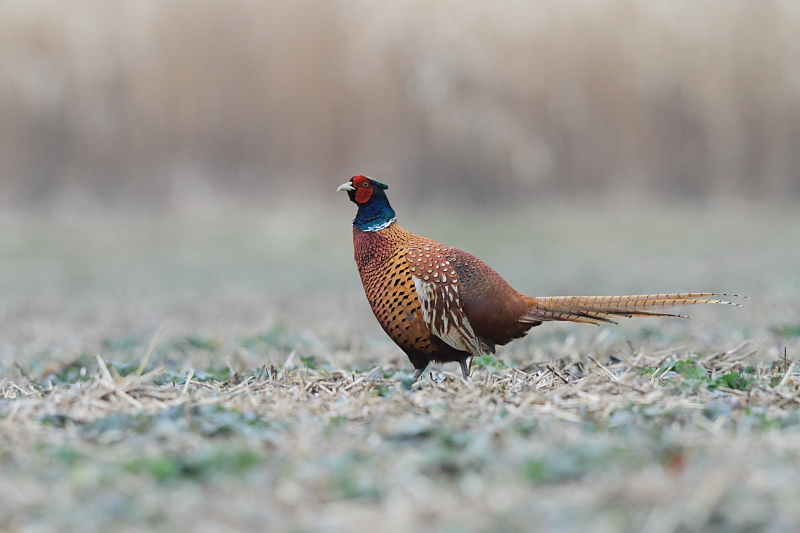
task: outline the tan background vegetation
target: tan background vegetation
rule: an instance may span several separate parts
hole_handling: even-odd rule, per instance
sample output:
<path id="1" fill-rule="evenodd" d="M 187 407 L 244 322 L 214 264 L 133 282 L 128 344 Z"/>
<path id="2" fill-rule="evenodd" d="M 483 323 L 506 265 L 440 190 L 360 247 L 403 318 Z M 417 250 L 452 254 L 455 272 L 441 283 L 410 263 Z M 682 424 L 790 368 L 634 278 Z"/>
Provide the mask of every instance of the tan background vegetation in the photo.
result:
<path id="1" fill-rule="evenodd" d="M 480 204 L 580 196 L 713 200 L 732 197 L 767 200 L 800 198 L 800 9 L 795 2 L 667 2 L 626 0 L 478 2 L 400 0 L 389 4 L 363 1 L 302 0 L 291 2 L 152 0 L 79 0 L 68 2 L 33 0 L 0 3 L 0 196 L 5 204 L 145 205 L 158 209 L 221 195 L 270 201 L 274 196 L 329 197 L 330 184 L 359 172 L 397 183 L 414 202 L 448 195 Z"/>

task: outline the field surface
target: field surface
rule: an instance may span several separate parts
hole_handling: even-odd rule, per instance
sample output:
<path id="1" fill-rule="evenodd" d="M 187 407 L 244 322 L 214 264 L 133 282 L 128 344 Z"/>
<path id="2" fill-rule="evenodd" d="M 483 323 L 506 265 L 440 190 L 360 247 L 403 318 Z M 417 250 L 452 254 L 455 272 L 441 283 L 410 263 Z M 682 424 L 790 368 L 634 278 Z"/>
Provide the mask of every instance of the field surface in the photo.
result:
<path id="1" fill-rule="evenodd" d="M 291 210 L 145 218 L 91 214 L 50 216 L 3 214 L 0 258 L 0 531 L 252 531 L 321 532 L 414 531 L 697 532 L 798 531 L 800 524 L 800 216 L 791 212 L 731 206 L 725 209 L 568 211 L 556 207 L 497 215 L 462 213 L 462 219 L 412 212 L 399 222 L 407 229 L 474 253 L 504 275 L 518 290 L 535 296 L 714 291 L 748 295 L 731 300 L 744 305 L 684 309 L 696 319 L 634 319 L 613 327 L 546 324 L 496 354 L 473 361 L 471 384 L 459 379 L 456 365 L 436 366 L 415 384 L 407 358 L 383 334 L 368 309 L 353 263 L 348 208 L 299 215 Z"/>

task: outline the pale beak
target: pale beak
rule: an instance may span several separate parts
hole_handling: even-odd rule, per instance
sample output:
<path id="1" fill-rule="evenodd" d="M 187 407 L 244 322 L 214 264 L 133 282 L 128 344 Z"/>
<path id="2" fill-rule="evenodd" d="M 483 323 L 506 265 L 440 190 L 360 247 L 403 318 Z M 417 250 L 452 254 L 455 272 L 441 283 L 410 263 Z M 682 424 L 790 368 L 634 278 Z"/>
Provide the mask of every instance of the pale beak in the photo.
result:
<path id="1" fill-rule="evenodd" d="M 337 192 L 342 191 L 352 191 L 356 189 L 354 188 L 350 182 L 346 182 L 337 188 Z"/>

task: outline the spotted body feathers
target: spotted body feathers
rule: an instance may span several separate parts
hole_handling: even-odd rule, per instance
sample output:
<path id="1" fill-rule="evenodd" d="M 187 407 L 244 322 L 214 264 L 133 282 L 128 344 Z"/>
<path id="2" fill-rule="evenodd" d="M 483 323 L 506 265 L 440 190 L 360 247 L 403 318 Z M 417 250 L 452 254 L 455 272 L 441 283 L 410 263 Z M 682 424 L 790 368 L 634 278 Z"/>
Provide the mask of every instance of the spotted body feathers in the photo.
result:
<path id="1" fill-rule="evenodd" d="M 683 293 L 623 296 L 597 296 L 531 297 L 520 294 L 489 266 L 470 254 L 400 229 L 384 191 L 386 186 L 370 178 L 355 176 L 351 181 L 340 186 L 359 207 L 353 228 L 355 258 L 368 301 L 381 327 L 408 356 L 418 377 L 431 361 L 444 362 L 459 361 L 465 380 L 468 376 L 467 358 L 495 352 L 495 345 L 503 345 L 526 334 L 529 329 L 546 321 L 569 321 L 592 324 L 613 323 L 615 317 L 650 316 L 683 316 L 658 313 L 653 310 L 693 304 L 728 303 L 720 300 L 706 299 L 716 293 Z"/>

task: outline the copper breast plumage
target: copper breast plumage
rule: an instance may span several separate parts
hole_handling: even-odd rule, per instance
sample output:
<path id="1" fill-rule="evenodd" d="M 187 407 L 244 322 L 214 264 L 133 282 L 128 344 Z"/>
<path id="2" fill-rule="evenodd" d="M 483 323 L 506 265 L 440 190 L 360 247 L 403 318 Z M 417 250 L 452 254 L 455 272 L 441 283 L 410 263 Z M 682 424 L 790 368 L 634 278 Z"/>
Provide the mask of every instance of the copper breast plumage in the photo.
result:
<path id="1" fill-rule="evenodd" d="M 597 324 L 612 322 L 615 317 L 648 316 L 665 316 L 653 310 L 685 305 L 728 302 L 706 299 L 716 293 L 682 293 L 618 296 L 578 296 L 530 297 L 517 292 L 495 271 L 471 254 L 407 232 L 397 225 L 395 215 L 385 194 L 386 185 L 364 176 L 356 176 L 340 186 L 359 207 L 353 226 L 355 258 L 368 301 L 382 328 L 407 355 L 414 366 L 417 378 L 431 361 L 459 361 L 464 377 L 468 377 L 468 357 L 494 352 L 496 345 L 502 345 L 525 335 L 531 327 L 553 320 Z"/>

